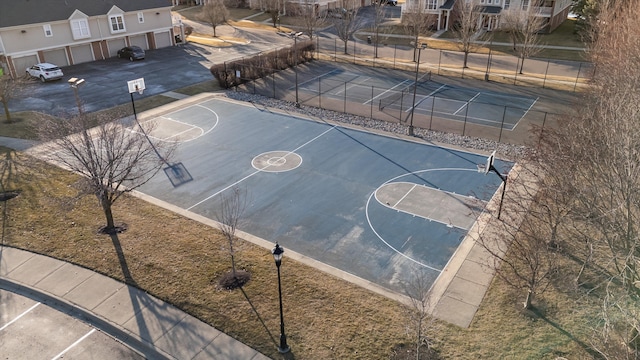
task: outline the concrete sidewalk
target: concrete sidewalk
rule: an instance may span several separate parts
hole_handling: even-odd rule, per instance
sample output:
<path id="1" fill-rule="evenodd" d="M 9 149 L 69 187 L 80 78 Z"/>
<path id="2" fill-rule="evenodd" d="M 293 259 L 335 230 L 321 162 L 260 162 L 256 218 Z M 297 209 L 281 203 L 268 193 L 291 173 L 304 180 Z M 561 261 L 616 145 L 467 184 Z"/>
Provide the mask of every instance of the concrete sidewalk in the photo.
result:
<path id="1" fill-rule="evenodd" d="M 111 336 L 150 359 L 216 359 L 265 360 L 269 358 L 203 322 L 137 288 L 125 284 L 87 269 L 45 256 L 10 247 L 0 246 L 0 288 L 34 299 L 55 309 L 69 314 Z"/>

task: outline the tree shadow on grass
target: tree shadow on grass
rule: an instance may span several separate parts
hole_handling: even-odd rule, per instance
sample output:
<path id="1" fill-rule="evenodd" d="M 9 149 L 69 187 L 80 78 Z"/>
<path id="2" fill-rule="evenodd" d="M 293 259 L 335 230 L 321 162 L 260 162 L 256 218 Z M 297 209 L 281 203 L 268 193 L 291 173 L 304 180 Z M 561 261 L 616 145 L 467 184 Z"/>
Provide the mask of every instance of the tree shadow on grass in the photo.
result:
<path id="1" fill-rule="evenodd" d="M 544 312 L 534 307 L 532 309 L 528 310 L 530 313 L 538 318 L 543 320 L 556 329 L 562 334 L 570 339 L 581 347 L 595 359 L 600 359 L 604 360 L 604 357 L 590 346 L 588 344 L 577 338 L 572 334 L 563 328 L 557 323 L 551 320 L 545 316 Z"/>

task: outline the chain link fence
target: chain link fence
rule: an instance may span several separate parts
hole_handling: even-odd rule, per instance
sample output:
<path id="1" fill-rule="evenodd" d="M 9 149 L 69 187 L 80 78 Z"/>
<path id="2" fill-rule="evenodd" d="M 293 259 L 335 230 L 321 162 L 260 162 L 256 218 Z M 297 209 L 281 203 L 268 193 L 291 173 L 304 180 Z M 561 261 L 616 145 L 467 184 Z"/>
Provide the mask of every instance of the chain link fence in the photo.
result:
<path id="1" fill-rule="evenodd" d="M 562 115 L 528 109 L 521 106 L 508 106 L 490 102 L 472 101 L 468 98 L 462 99 L 438 96 L 428 86 L 430 80 L 439 81 L 443 79 L 429 72 L 421 74 L 417 85 L 412 80 L 407 82 L 405 87 L 390 92 L 390 88 L 381 88 L 332 78 L 331 74 L 318 76 L 298 82 L 298 72 L 305 68 L 294 67 L 294 71 L 276 72 L 255 80 L 249 79 L 234 87 L 235 90 L 319 108 L 397 124 L 403 126 L 419 128 L 488 139 L 499 142 L 517 144 L 536 144 L 541 133 L 547 126 L 554 126 Z"/>
<path id="2" fill-rule="evenodd" d="M 431 70 L 434 74 L 457 77 L 493 81 L 523 86 L 535 86 L 562 90 L 577 91 L 588 85 L 595 72 L 593 64 L 586 62 L 540 59 L 533 58 L 524 60 L 523 65 L 518 57 L 506 55 L 468 53 L 466 66 L 464 52 L 433 49 L 427 49 L 422 51 L 420 62 L 422 70 Z M 366 42 L 351 40 L 345 43 L 341 39 L 317 37 L 316 41 L 316 58 L 326 60 L 365 65 L 384 68 L 413 70 L 419 53 L 411 46 L 379 44 L 377 47 Z"/>

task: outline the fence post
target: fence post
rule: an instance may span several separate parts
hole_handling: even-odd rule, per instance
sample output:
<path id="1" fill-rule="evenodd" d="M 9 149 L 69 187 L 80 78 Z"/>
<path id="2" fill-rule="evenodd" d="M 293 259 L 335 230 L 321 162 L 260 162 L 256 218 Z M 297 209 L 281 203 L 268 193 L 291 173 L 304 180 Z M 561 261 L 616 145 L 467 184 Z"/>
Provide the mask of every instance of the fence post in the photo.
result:
<path id="1" fill-rule="evenodd" d="M 548 59 L 546 68 L 545 73 L 545 74 L 543 82 L 543 88 L 542 86 L 543 90 L 545 88 L 547 76 L 550 63 L 550 59 L 549 61 Z"/>
<path id="2" fill-rule="evenodd" d="M 338 38 L 334 39 L 334 62 L 337 61 L 337 39 Z"/>
<path id="3" fill-rule="evenodd" d="M 517 80 L 518 70 L 520 63 L 520 58 L 518 55 L 517 60 L 516 67 L 514 75 L 514 83 L 512 84 L 516 85 Z"/>
<path id="4" fill-rule="evenodd" d="M 372 84 L 371 89 L 371 99 L 370 104 L 371 102 L 370 111 L 370 119 L 374 118 L 373 117 L 373 113 L 374 93 L 374 87 Z"/>
<path id="5" fill-rule="evenodd" d="M 401 98 L 399 114 L 399 118 L 398 118 L 400 123 L 402 123 L 402 117 L 403 107 L 403 103 L 404 91 L 402 91 L 401 94 Z"/>
<path id="6" fill-rule="evenodd" d="M 541 127 L 538 144 L 538 148 L 540 147 L 541 141 L 543 137 L 543 134 L 547 118 L 548 112 L 545 112 L 545 113 L 542 126 Z"/>
<path id="7" fill-rule="evenodd" d="M 343 113 L 347 114 L 346 113 L 346 109 L 347 95 L 347 81 L 345 81 L 344 86 L 344 106 Z"/>
<path id="8" fill-rule="evenodd" d="M 354 44 L 354 51 L 353 49 L 354 57 L 354 64 L 356 64 L 356 42 L 357 44 L 356 40 L 353 40 Z"/>
<path id="9" fill-rule="evenodd" d="M 319 108 L 322 109 L 321 102 L 322 93 L 321 90 L 321 76 L 319 76 L 318 79 L 318 86 Z"/>
<path id="10" fill-rule="evenodd" d="M 577 83 L 579 79 L 580 74 L 582 66 L 583 63 L 581 61 L 580 64 L 577 76 L 576 77 L 575 84 L 574 82 L 574 87 L 573 91 L 575 92 L 576 91 Z"/>
<path id="11" fill-rule="evenodd" d="M 468 101 L 465 108 L 465 114 L 463 126 L 463 130 L 462 135 L 465 136 L 466 129 L 466 125 L 468 116 L 468 111 L 470 103 Z"/>
<path id="12" fill-rule="evenodd" d="M 396 59 L 397 49 L 397 45 L 398 44 L 394 45 L 394 54 L 393 65 L 393 69 L 397 68 L 396 67 Z"/>
<path id="13" fill-rule="evenodd" d="M 498 143 L 501 143 L 501 139 L 503 131 L 504 123 L 506 115 L 507 106 L 504 106 L 503 115 L 500 130 L 499 136 Z"/>
<path id="14" fill-rule="evenodd" d="M 442 54 L 442 50 L 439 50 L 439 54 L 438 69 L 438 73 L 436 74 L 440 75 L 441 60 Z"/>
<path id="15" fill-rule="evenodd" d="M 434 95 L 432 98 L 432 106 L 430 114 L 430 120 L 429 129 L 431 132 L 432 126 L 433 115 L 435 104 L 435 100 L 436 96 Z"/>

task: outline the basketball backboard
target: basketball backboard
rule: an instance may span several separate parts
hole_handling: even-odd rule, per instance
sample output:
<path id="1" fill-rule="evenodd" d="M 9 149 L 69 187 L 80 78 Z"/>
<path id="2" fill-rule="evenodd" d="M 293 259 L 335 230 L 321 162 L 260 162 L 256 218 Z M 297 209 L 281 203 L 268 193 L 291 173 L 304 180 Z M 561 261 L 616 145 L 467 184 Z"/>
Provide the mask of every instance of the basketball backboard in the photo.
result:
<path id="1" fill-rule="evenodd" d="M 139 79 L 132 80 L 127 82 L 128 86 L 129 93 L 132 93 L 137 92 L 141 95 L 145 89 L 145 87 L 144 78 L 137 78 Z"/>
<path id="2" fill-rule="evenodd" d="M 493 167 L 496 153 L 495 149 L 488 157 L 484 168 L 484 173 L 485 175 L 489 173 Z"/>

